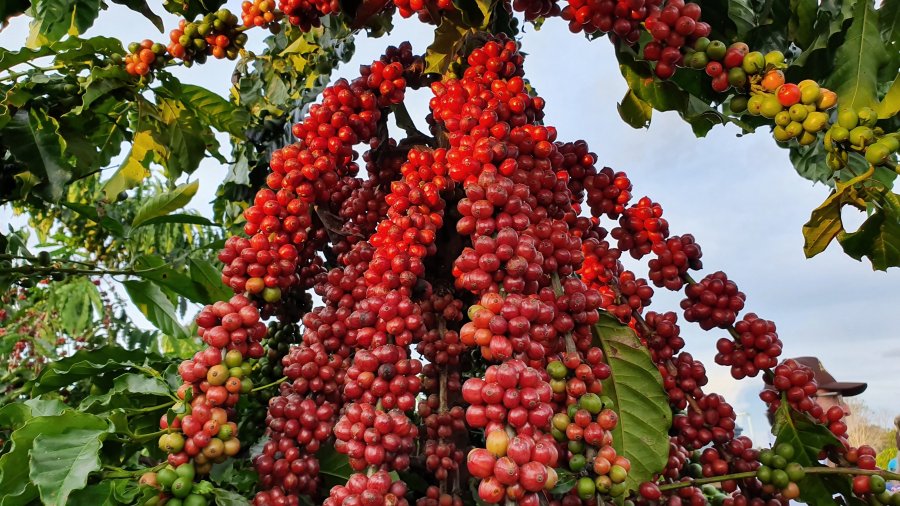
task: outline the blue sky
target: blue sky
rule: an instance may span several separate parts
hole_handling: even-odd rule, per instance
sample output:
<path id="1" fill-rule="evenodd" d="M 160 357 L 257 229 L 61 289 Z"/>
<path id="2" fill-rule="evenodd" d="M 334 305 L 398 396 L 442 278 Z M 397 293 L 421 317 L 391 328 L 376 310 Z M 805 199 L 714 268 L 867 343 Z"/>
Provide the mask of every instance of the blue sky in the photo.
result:
<path id="1" fill-rule="evenodd" d="M 695 278 L 723 269 L 747 296 L 747 310 L 776 322 L 786 356 L 817 355 L 838 380 L 869 382 L 868 390 L 860 397 L 872 408 L 892 416 L 900 412 L 896 395 L 900 344 L 895 318 L 900 271 L 879 272 L 844 255 L 837 243 L 814 259 L 804 259 L 801 230 L 810 213 L 828 194 L 828 188 L 802 179 L 794 172 L 786 150 L 779 149 L 767 131 L 738 138 L 739 129 L 718 126 L 704 139 L 695 138 L 689 126 L 674 113 L 656 113 L 648 130 L 634 130 L 619 119 L 615 104 L 627 90 L 607 38 L 588 42 L 583 36 L 571 34 L 561 19 L 550 19 L 539 32 L 529 27 L 522 38 L 526 76 L 547 102 L 545 122 L 558 128 L 560 140 L 585 139 L 599 156 L 599 164 L 626 171 L 633 182 L 635 199 L 646 196 L 661 204 L 672 234 L 692 233 L 703 248 L 705 270 Z M 706 364 L 711 381 L 706 391 L 723 393 L 743 416 L 737 421 L 747 429 L 752 425 L 755 441 L 766 442 L 762 402 L 756 396 L 763 382 L 758 378 L 735 382 L 726 369 L 714 364 L 715 342 L 724 332 L 704 332 L 694 325 L 681 321 L 687 350 Z M 410 40 L 415 51 L 422 52 L 432 38 L 433 28 L 415 21 L 397 19 L 393 34 L 377 39 L 357 38 L 355 58 L 335 75 L 353 78 L 360 65 L 376 59 L 388 45 Z M 148 38 L 167 40 L 144 18 L 114 3 L 87 35 L 108 35 L 130 41 Z M 227 94 L 233 63 L 214 61 L 198 68 L 176 70 L 179 78 Z M 192 177 L 201 181 L 200 190 L 191 205 L 205 215 L 226 167 L 208 159 Z M 19 48 L 27 35 L 27 19 L 19 18 L 0 34 L 0 48 Z M 409 110 L 422 129 L 427 109 L 428 90 L 409 95 Z M 657 311 L 677 310 L 681 295 L 658 289 L 650 309 Z M 845 222 L 851 231 L 862 221 L 859 213 L 845 210 Z M 251 31 L 249 49 L 258 48 L 263 33 Z M 0 208 L 0 224 L 12 219 L 9 209 Z M 178 20 L 166 14 L 166 28 L 174 27 Z M 646 267 L 630 265 L 641 276 L 646 277 Z M 228 5 L 239 10 L 239 3 L 231 0 Z"/>

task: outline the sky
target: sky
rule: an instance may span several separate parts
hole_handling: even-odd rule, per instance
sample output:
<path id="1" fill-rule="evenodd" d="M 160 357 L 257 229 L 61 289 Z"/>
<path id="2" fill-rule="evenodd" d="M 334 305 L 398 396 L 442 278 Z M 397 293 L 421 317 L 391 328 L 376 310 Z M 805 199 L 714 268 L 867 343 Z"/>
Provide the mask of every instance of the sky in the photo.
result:
<path id="1" fill-rule="evenodd" d="M 529 26 L 521 38 L 526 76 L 546 102 L 544 123 L 557 127 L 560 141 L 584 139 L 599 157 L 599 164 L 629 173 L 635 201 L 644 195 L 661 204 L 672 234 L 692 233 L 703 250 L 704 271 L 694 274 L 695 279 L 723 269 L 747 296 L 746 310 L 775 322 L 784 347 L 783 357 L 817 355 L 838 381 L 868 381 L 868 389 L 858 398 L 889 419 L 900 412 L 897 394 L 900 358 L 900 331 L 894 321 L 899 301 L 900 269 L 874 272 L 867 261 L 859 262 L 845 255 L 836 243 L 814 259 L 804 258 L 801 228 L 811 213 L 828 195 L 829 187 L 802 179 L 792 167 L 786 150 L 779 149 L 768 131 L 738 137 L 740 130 L 731 126 L 718 126 L 700 140 L 677 114 L 655 112 L 649 129 L 634 130 L 621 120 L 615 106 L 627 89 L 607 38 L 591 41 L 570 33 L 562 19 L 550 19 L 537 32 Z M 657 288 L 650 311 L 677 311 L 687 350 L 706 365 L 710 381 L 705 391 L 721 393 L 734 405 L 746 434 L 762 444 L 768 439 L 763 403 L 756 397 L 763 384 L 760 378 L 733 381 L 727 369 L 714 364 L 715 344 L 725 331 L 706 332 L 682 319 L 677 305 L 682 295 Z M 353 78 L 359 66 L 375 60 L 387 47 L 409 39 L 415 51 L 423 52 L 433 37 L 433 27 L 397 17 L 392 34 L 378 39 L 357 38 L 354 60 L 336 70 L 335 76 Z M 166 40 L 147 19 L 113 3 L 87 35 L 114 36 L 126 42 L 148 38 Z M 201 67 L 175 70 L 178 77 L 226 96 L 234 63 L 213 61 Z M 190 178 L 200 180 L 200 188 L 190 207 L 211 216 L 210 202 L 227 168 L 208 158 Z M 27 34 L 27 19 L 17 18 L 0 35 L 0 48 L 20 48 Z M 429 91 L 408 94 L 408 109 L 423 130 Z M 848 230 L 853 231 L 865 217 L 845 208 L 843 219 Z M 6 208 L 0 208 L 0 223 L 22 224 Z M 251 31 L 248 49 L 258 49 L 263 33 Z M 158 7 L 169 30 L 178 21 Z M 625 265 L 646 278 L 646 268 L 633 263 Z M 230 1 L 227 6 L 239 10 L 239 2 Z M 148 325 L 134 310 L 136 321 Z"/>

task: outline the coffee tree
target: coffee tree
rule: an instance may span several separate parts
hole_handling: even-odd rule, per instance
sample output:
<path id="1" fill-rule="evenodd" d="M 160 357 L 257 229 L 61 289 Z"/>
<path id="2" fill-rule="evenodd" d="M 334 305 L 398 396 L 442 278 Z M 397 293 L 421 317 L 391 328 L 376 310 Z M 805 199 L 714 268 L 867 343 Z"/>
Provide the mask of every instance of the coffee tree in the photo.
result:
<path id="1" fill-rule="evenodd" d="M 624 121 L 637 128 L 648 124 L 652 110 L 677 111 L 701 137 L 717 124 L 733 123 L 747 131 L 767 127 L 803 176 L 835 188 L 804 228 L 806 255 L 819 254 L 836 238 L 848 255 L 883 269 L 898 265 L 900 205 L 891 185 L 898 172 L 898 2 L 685 2 L 681 0 L 350 1 L 256 0 L 231 11 L 219 1 L 163 3 L 183 19 L 164 38 L 124 43 L 107 37 L 81 37 L 99 19 L 102 2 L 44 0 L 3 4 L 3 19 L 23 13 L 33 18 L 27 47 L 0 51 L 2 200 L 30 223 L 2 235 L 4 389 L 0 411 L 0 504 L 282 505 L 641 504 L 900 504 L 884 483 L 899 476 L 877 467 L 873 448 L 850 446 L 841 408 L 824 410 L 814 402 L 817 387 L 810 369 L 782 356 L 776 324 L 745 309 L 746 297 L 722 270 L 702 275 L 702 246 L 691 234 L 672 234 L 658 197 L 637 199 L 629 175 L 604 165 L 582 139 L 559 139 L 517 37 L 522 25 L 566 22 L 574 36 L 610 39 L 629 89 L 618 108 Z M 724 397 L 709 390 L 705 366 L 684 349 L 683 322 L 694 323 L 717 336 L 715 361 L 738 379 L 762 378 L 760 397 L 774 416 L 772 449 L 736 433 L 736 412 Z M 378 39 L 396 14 L 436 25 L 433 44 L 417 53 L 408 43 L 392 46 L 351 79 L 330 80 L 331 70 L 351 57 L 356 37 Z M 231 166 L 219 189 L 212 218 L 184 211 L 200 183 L 180 183 L 207 155 Z M 212 59 L 237 60 L 230 100 L 175 78 L 170 68 L 213 64 Z M 683 293 L 681 312 L 646 310 L 657 288 Z M 858 232 L 844 232 L 839 213 L 845 204 L 869 211 Z M 430 96 L 427 118 L 412 118 L 405 101 L 412 90 Z M 157 331 L 141 331 L 129 321 L 120 287 Z M 148 3 L 129 0 L 123 4 L 165 28 Z M 179 323 L 190 302 L 202 305 L 189 328 Z M 256 55 L 244 47 L 251 37 L 265 37 L 265 49 Z M 230 136 L 231 154 L 224 157 L 216 132 Z"/>

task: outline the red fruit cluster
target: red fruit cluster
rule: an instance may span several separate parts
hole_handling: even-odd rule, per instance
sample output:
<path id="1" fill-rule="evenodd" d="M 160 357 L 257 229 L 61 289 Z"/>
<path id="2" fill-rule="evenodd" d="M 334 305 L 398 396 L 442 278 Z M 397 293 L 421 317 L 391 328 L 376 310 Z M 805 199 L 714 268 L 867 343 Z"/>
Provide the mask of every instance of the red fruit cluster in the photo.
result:
<path id="1" fill-rule="evenodd" d="M 481 480 L 478 487 L 478 495 L 481 500 L 490 504 L 495 504 L 507 499 L 519 504 L 536 505 L 540 503 L 540 492 L 550 490 L 555 486 L 558 479 L 555 469 L 558 463 L 559 453 L 550 435 L 519 435 L 509 439 L 504 432 L 499 439 L 506 438 L 505 443 L 491 449 L 477 448 L 471 450 L 467 457 L 467 468 L 471 476 Z M 488 446 L 493 445 L 489 439 Z"/>
<path id="2" fill-rule="evenodd" d="M 222 350 L 238 350 L 242 356 L 253 358 L 261 358 L 265 352 L 260 343 L 267 333 L 266 325 L 260 321 L 260 314 L 257 308 L 248 298 L 241 295 L 236 295 L 227 302 L 220 301 L 201 310 L 196 319 L 198 327 L 198 334 L 201 338 L 211 349 Z M 185 382 L 192 383 L 205 375 L 192 374 L 187 368 L 187 364 L 183 363 L 179 368 L 180 373 Z"/>
<path id="3" fill-rule="evenodd" d="M 691 410 L 684 414 L 678 414 L 673 417 L 673 431 L 678 434 L 679 443 L 690 449 L 699 449 L 711 443 L 722 444 L 734 438 L 734 432 L 736 415 L 732 406 L 725 401 L 724 397 L 717 394 L 705 394 L 696 399 L 697 410 Z"/>
<path id="4" fill-rule="evenodd" d="M 569 28 L 574 34 L 583 31 L 590 34 L 598 32 L 605 33 L 611 32 L 631 45 L 637 42 L 640 35 L 641 24 L 651 14 L 659 11 L 660 0 L 605 0 L 599 1 L 569 0 L 569 4 L 562 10 L 561 15 L 563 19 L 569 22 Z"/>
<path id="5" fill-rule="evenodd" d="M 664 287 L 673 291 L 681 290 L 685 282 L 683 276 L 689 270 L 702 270 L 702 263 L 700 259 L 702 255 L 700 247 L 695 241 L 693 236 L 689 234 L 681 236 L 674 236 L 669 238 L 664 242 L 660 241 L 653 244 L 651 250 L 657 256 L 648 262 L 649 270 L 648 278 L 658 287 Z"/>
<path id="6" fill-rule="evenodd" d="M 813 418 L 826 421 L 826 413 L 814 400 L 818 387 L 811 369 L 789 358 L 774 368 L 773 375 L 766 375 L 764 379 L 768 387 L 760 393 L 760 397 L 768 406 L 771 412 L 776 411 L 780 405 L 784 396 L 793 409 L 809 413 Z"/>
<path id="7" fill-rule="evenodd" d="M 152 70 L 163 67 L 167 62 L 165 48 L 149 39 L 145 39 L 135 47 L 132 52 L 124 57 L 125 69 L 128 74 L 135 76 L 145 76 Z"/>
<path id="8" fill-rule="evenodd" d="M 696 322 L 705 330 L 709 330 L 715 327 L 726 329 L 734 323 L 738 312 L 744 308 L 745 295 L 739 291 L 737 285 L 729 279 L 724 272 L 718 271 L 703 278 L 700 282 L 688 286 L 685 290 L 686 298 L 681 301 L 681 307 L 684 311 L 686 321 Z"/>
<path id="9" fill-rule="evenodd" d="M 388 410 L 397 408 L 401 411 L 411 410 L 415 405 L 415 398 L 421 387 L 421 381 L 418 375 L 422 372 L 422 365 L 419 360 L 409 359 L 407 349 L 396 345 L 387 344 L 376 347 L 371 351 L 363 349 L 357 351 L 353 358 L 353 363 L 348 369 L 343 393 L 346 399 L 358 401 L 374 405 L 380 401 L 383 408 Z"/>
<path id="10" fill-rule="evenodd" d="M 711 26 L 707 23 L 700 21 L 701 9 L 699 5 L 692 2 L 686 3 L 682 0 L 669 0 L 661 10 L 658 9 L 648 16 L 645 26 L 654 40 L 648 43 L 644 49 L 644 56 L 647 60 L 656 61 L 655 74 L 661 79 L 668 79 L 673 75 L 677 66 L 681 66 L 683 62 L 683 55 L 680 49 L 686 45 L 690 48 L 696 39 L 709 36 L 711 32 Z"/>
<path id="11" fill-rule="evenodd" d="M 288 439 L 296 443 L 305 454 L 311 455 L 317 452 L 321 444 L 329 438 L 337 413 L 335 404 L 325 401 L 318 403 L 312 399 L 290 391 L 290 389 L 283 389 L 282 395 L 276 396 L 270 399 L 266 419 L 270 436 L 275 440 Z"/>
<path id="12" fill-rule="evenodd" d="M 405 470 L 409 465 L 409 456 L 415 448 L 415 440 L 418 435 L 418 428 L 397 408 L 387 412 L 377 410 L 369 403 L 350 403 L 345 408 L 344 415 L 334 428 L 334 433 L 336 437 L 335 448 L 339 453 L 348 454 L 350 466 L 355 470 L 360 471 L 370 466 L 392 470 Z"/>
<path id="13" fill-rule="evenodd" d="M 645 316 L 646 327 L 638 327 L 639 333 L 649 350 L 652 360 L 657 363 L 662 363 L 675 357 L 685 345 L 685 341 L 680 335 L 680 327 L 677 323 L 677 315 L 672 311 L 660 314 L 650 310 Z"/>
<path id="14" fill-rule="evenodd" d="M 409 18 L 416 14 L 418 18 L 422 22 L 435 24 L 439 23 L 440 19 L 433 19 L 432 12 L 442 15 L 456 10 L 451 0 L 392 0 L 402 18 Z"/>
<path id="15" fill-rule="evenodd" d="M 548 362 L 547 368 L 550 379 L 549 383 L 553 392 L 553 402 L 557 408 L 564 408 L 577 403 L 584 394 L 589 393 L 598 395 L 602 393 L 602 382 L 610 377 L 611 370 L 604 360 L 603 351 L 597 347 L 590 347 L 584 355 L 584 361 L 578 353 L 565 353 L 560 360 L 552 359 Z M 563 376 L 561 366 L 565 367 L 566 374 Z"/>
<path id="16" fill-rule="evenodd" d="M 626 209 L 619 220 L 620 226 L 613 229 L 610 235 L 618 241 L 617 247 L 622 251 L 628 250 L 632 257 L 639 260 L 651 252 L 654 245 L 664 242 L 669 233 L 668 222 L 662 218 L 663 211 L 661 206 L 657 203 L 652 202 L 649 198 L 643 197 L 637 203 Z"/>
<path id="17" fill-rule="evenodd" d="M 492 365 L 486 369 L 484 378 L 471 378 L 464 383 L 462 389 L 463 398 L 469 405 L 466 411 L 466 421 L 469 426 L 475 428 L 485 428 L 487 432 L 501 430 L 507 424 L 513 427 L 520 434 L 530 431 L 548 429 L 553 411 L 549 403 L 552 398 L 552 391 L 550 386 L 544 379 L 542 371 L 526 366 L 524 362 L 515 359 L 506 361 L 499 366 Z"/>
<path id="18" fill-rule="evenodd" d="M 778 362 L 777 357 L 781 355 L 782 349 L 782 343 L 778 337 L 774 322 L 762 319 L 753 313 L 747 313 L 743 319 L 735 324 L 735 330 L 738 335 L 737 339 L 721 338 L 717 343 L 717 353 L 715 357 L 716 363 L 725 366 L 730 366 L 732 376 L 736 379 L 755 376 L 762 370 L 774 368 Z"/>
<path id="19" fill-rule="evenodd" d="M 321 481 L 319 474 L 319 463 L 317 459 L 290 437 L 282 437 L 265 443 L 262 453 L 253 460 L 254 466 L 260 477 L 259 485 L 262 490 L 254 498 L 253 502 L 254 506 L 263 506 L 269 504 L 279 504 L 284 500 L 290 505 L 297 505 L 298 495 L 307 495 L 315 493 Z"/>
<path id="20" fill-rule="evenodd" d="M 323 506 L 381 505 L 388 506 L 409 506 L 405 496 L 407 492 L 407 485 L 401 480 L 394 481 L 387 470 L 379 470 L 370 475 L 357 473 L 350 476 L 346 486 L 342 485 L 335 486 L 331 489 L 329 497 L 324 500 Z"/>
<path id="21" fill-rule="evenodd" d="M 278 5 L 279 10 L 285 15 L 291 25 L 300 27 L 301 31 L 306 32 L 310 31 L 313 27 L 317 27 L 321 26 L 321 17 L 331 13 L 336 13 L 340 11 L 340 3 L 336 0 L 279 0 Z"/>

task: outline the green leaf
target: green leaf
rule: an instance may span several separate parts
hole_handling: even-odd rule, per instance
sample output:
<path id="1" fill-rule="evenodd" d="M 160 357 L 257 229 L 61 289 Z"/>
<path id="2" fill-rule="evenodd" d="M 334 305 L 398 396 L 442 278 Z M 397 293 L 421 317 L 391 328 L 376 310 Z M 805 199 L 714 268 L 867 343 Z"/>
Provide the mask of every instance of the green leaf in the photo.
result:
<path id="1" fill-rule="evenodd" d="M 19 51 L 11 51 L 0 47 L 0 71 L 7 70 L 22 63 L 53 54 L 53 50 L 48 46 L 43 46 L 35 49 L 27 48 L 23 48 Z"/>
<path id="2" fill-rule="evenodd" d="M 227 300 L 233 295 L 233 291 L 222 282 L 221 271 L 210 262 L 204 259 L 192 257 L 189 260 L 189 268 L 191 279 L 206 290 L 208 297 L 212 300 Z"/>
<path id="3" fill-rule="evenodd" d="M 96 223 L 116 236 L 121 237 L 125 237 L 125 230 L 122 224 L 118 221 L 108 216 L 100 217 L 96 208 L 83 204 L 71 202 L 62 202 L 61 205 Z"/>
<path id="4" fill-rule="evenodd" d="M 32 389 L 32 396 L 60 389 L 80 380 L 100 375 L 111 371 L 132 369 L 143 365 L 149 357 L 145 352 L 138 350 L 127 350 L 119 346 L 113 345 L 90 349 L 79 350 L 72 355 L 49 363 L 40 372 Z"/>
<path id="5" fill-rule="evenodd" d="M 188 19 L 193 19 L 202 14 L 214 12 L 225 3 L 226 0 L 193 0 L 189 1 L 179 0 L 164 0 L 163 5 L 166 10 L 172 13 L 180 15 Z"/>
<path id="6" fill-rule="evenodd" d="M 165 26 L 162 19 L 152 11 L 146 0 L 111 0 L 115 3 L 127 6 L 130 9 L 141 14 L 153 23 L 154 26 L 162 33 L 165 31 Z"/>
<path id="7" fill-rule="evenodd" d="M 814 25 L 816 21 L 818 4 L 817 0 L 790 0 L 790 7 L 791 13 L 788 25 L 788 33 L 790 38 L 796 45 L 802 49 L 807 48 L 811 43 L 815 37 Z"/>
<path id="8" fill-rule="evenodd" d="M 323 481 L 326 488 L 330 488 L 339 484 L 345 484 L 347 480 L 353 471 L 346 456 L 337 452 L 332 445 L 323 445 L 316 454 L 320 464 L 320 470 L 319 474 L 323 477 Z"/>
<path id="9" fill-rule="evenodd" d="M 801 177 L 814 182 L 828 183 L 834 176 L 833 170 L 826 165 L 826 153 L 822 144 L 817 142 L 807 146 L 791 146 L 789 157 L 795 169 Z"/>
<path id="10" fill-rule="evenodd" d="M 744 35 L 757 25 L 757 20 L 756 13 L 749 0 L 728 0 L 728 16 L 736 26 L 737 30 L 736 36 L 739 40 L 743 39 Z"/>
<path id="11" fill-rule="evenodd" d="M 93 484 L 72 493 L 69 497 L 69 504 L 72 506 L 117 506 L 117 503 L 113 497 L 113 486 L 115 482 L 112 480 L 106 480 Z"/>
<path id="12" fill-rule="evenodd" d="M 857 231 L 852 233 L 842 233 L 838 235 L 838 239 L 846 254 L 860 261 L 863 256 L 870 258 L 874 270 L 885 270 L 889 267 L 900 267 L 900 214 L 887 208 L 880 208 L 867 218 Z"/>
<path id="13" fill-rule="evenodd" d="M 863 107 L 877 107 L 877 90 L 879 69 L 888 61 L 888 56 L 878 28 L 878 13 L 869 1 L 858 0 L 854 9 L 854 17 L 843 44 L 837 51 L 835 67 L 826 85 L 837 93 L 840 104 L 857 110 Z"/>
<path id="14" fill-rule="evenodd" d="M 173 80 L 165 81 L 164 88 L 156 91 L 179 101 L 203 122 L 222 132 L 228 133 L 240 138 L 244 138 L 244 131 L 251 122 L 249 114 L 246 110 L 226 100 L 219 95 L 205 88 L 189 84 L 183 84 Z"/>
<path id="15" fill-rule="evenodd" d="M 71 178 L 71 170 L 64 156 L 66 147 L 64 139 L 59 135 L 59 123 L 42 110 L 34 108 L 29 110 L 18 110 L 4 130 L 4 143 L 16 159 L 27 167 L 41 181 L 36 188 L 36 193 L 46 201 L 55 202 L 62 197 L 65 185 Z"/>
<path id="16" fill-rule="evenodd" d="M 161 257 L 154 255 L 142 255 L 135 260 L 134 267 L 141 278 L 152 281 L 158 285 L 166 288 L 194 302 L 203 303 L 212 303 L 203 287 L 196 283 L 186 274 L 175 269 Z"/>
<path id="17" fill-rule="evenodd" d="M 149 175 L 148 166 L 156 154 L 163 156 L 168 152 L 166 147 L 158 143 L 151 131 L 143 130 L 134 135 L 131 149 L 125 160 L 114 175 L 105 184 L 103 189 L 109 201 L 114 202 L 119 194 L 121 192 L 135 187 Z"/>
<path id="18" fill-rule="evenodd" d="M 146 318 L 158 329 L 162 332 L 178 339 L 188 338 L 188 331 L 178 322 L 173 304 L 162 292 L 158 286 L 148 281 L 127 280 L 122 283 L 131 299 Z"/>
<path id="19" fill-rule="evenodd" d="M 154 196 L 142 203 L 133 220 L 131 226 L 136 229 L 151 219 L 166 215 L 187 205 L 196 193 L 199 187 L 199 180 L 195 180 L 194 182 L 180 185 L 171 191 L 162 193 Z"/>
<path id="20" fill-rule="evenodd" d="M 820 206 L 813 210 L 809 221 L 803 225 L 804 246 L 803 251 L 807 258 L 811 258 L 824 251 L 831 242 L 843 228 L 841 220 L 842 194 L 833 191 Z"/>
<path id="21" fill-rule="evenodd" d="M 85 487 L 89 474 L 102 468 L 99 455 L 103 435 L 107 432 L 103 430 L 73 430 L 65 434 L 40 434 L 34 439 L 29 474 L 39 491 L 42 502 L 46 505 L 67 505 L 69 495 L 74 491 Z"/>
<path id="22" fill-rule="evenodd" d="M 887 119 L 897 114 L 900 110 L 900 75 L 898 75 L 887 92 L 878 105 L 876 109 L 879 119 Z"/>
<path id="23" fill-rule="evenodd" d="M 212 490 L 212 494 L 215 500 L 215 504 L 218 506 L 250 506 L 250 502 L 242 496 L 234 492 L 224 489 L 216 488 Z"/>
<path id="24" fill-rule="evenodd" d="M 127 410 L 131 408 L 139 407 L 147 397 L 169 397 L 170 391 L 167 385 L 162 379 L 148 376 L 142 373 L 126 373 L 114 379 L 112 388 L 101 394 L 86 397 L 79 405 L 80 411 L 97 413 L 117 409 Z"/>
<path id="25" fill-rule="evenodd" d="M 32 23 L 32 33 L 38 35 L 36 41 L 42 44 L 59 41 L 67 35 L 75 36 L 83 33 L 92 26 L 99 13 L 102 4 L 101 0 L 34 0 L 32 7 L 34 14 L 34 19 Z"/>
<path id="26" fill-rule="evenodd" d="M 221 227 L 221 225 L 217 224 L 202 216 L 187 214 L 182 214 L 170 214 L 149 219 L 141 225 L 142 227 L 146 226 L 162 224 L 169 224 L 173 223 L 206 226 L 217 227 Z"/>
<path id="27" fill-rule="evenodd" d="M 637 97 L 633 90 L 629 89 L 622 101 L 617 105 L 617 109 L 621 118 L 628 124 L 634 128 L 647 128 L 650 124 L 652 113 L 652 108 L 649 103 Z"/>
<path id="28" fill-rule="evenodd" d="M 634 490 L 643 482 L 651 479 L 665 468 L 669 452 L 669 440 L 668 433 L 672 420 L 672 415 L 657 367 L 653 364 L 647 351 L 635 333 L 606 312 L 601 312 L 599 322 L 593 327 L 594 339 L 602 348 L 611 371 L 610 377 L 603 382 L 603 393 L 612 399 L 619 414 L 619 423 L 613 431 L 613 445 L 617 452 L 630 460 L 632 464 L 626 483 L 628 490 Z"/>
<path id="29" fill-rule="evenodd" d="M 560 496 L 569 492 L 576 484 L 578 476 L 565 468 L 556 468 L 558 480 L 556 486 L 551 490 L 550 494 L 556 496 Z"/>
<path id="30" fill-rule="evenodd" d="M 0 506 L 23 506 L 38 498 L 39 492 L 33 480 L 29 476 L 29 461 L 34 442 L 39 436 L 60 435 L 77 430 L 105 431 L 108 427 L 107 422 L 96 416 L 75 411 L 67 411 L 62 414 L 54 416 L 43 416 L 30 419 L 25 424 L 10 435 L 12 445 L 9 451 L 0 457 L 0 489 L 3 493 L 0 497 Z"/>
<path id="31" fill-rule="evenodd" d="M 457 57 L 457 52 L 466 34 L 475 30 L 467 27 L 462 23 L 459 14 L 441 16 L 441 23 L 435 30 L 433 42 L 427 49 L 425 55 L 425 73 L 435 73 L 444 74 L 450 69 L 450 65 Z"/>
<path id="32" fill-rule="evenodd" d="M 105 67 L 93 67 L 82 86 L 84 92 L 82 95 L 82 104 L 72 110 L 72 114 L 78 115 L 88 108 L 97 100 L 108 95 L 111 91 L 133 85 L 132 79 L 127 73 L 121 65 L 112 65 Z"/>
<path id="33" fill-rule="evenodd" d="M 900 3 L 893 1 L 882 1 L 879 11 L 879 28 L 888 54 L 892 55 L 895 67 L 900 59 Z"/>
<path id="34" fill-rule="evenodd" d="M 793 461 L 805 466 L 819 466 L 818 454 L 827 447 L 840 447 L 840 443 L 825 425 L 813 422 L 807 415 L 794 411 L 787 402 L 783 402 L 775 414 L 772 432 L 776 437 L 776 444 L 787 443 L 794 447 L 796 453 Z M 809 504 L 818 505 L 837 504 L 832 496 L 843 489 L 849 492 L 849 479 L 847 475 L 837 475 L 829 476 L 818 474 L 806 474 L 803 480 L 798 482 L 801 492 L 800 500 Z"/>
<path id="35" fill-rule="evenodd" d="M 32 418 L 42 416 L 50 416 L 57 415 L 63 412 L 69 406 L 58 400 L 29 399 L 23 402 L 10 403 L 0 408 L 0 428 L 16 428 Z"/>

